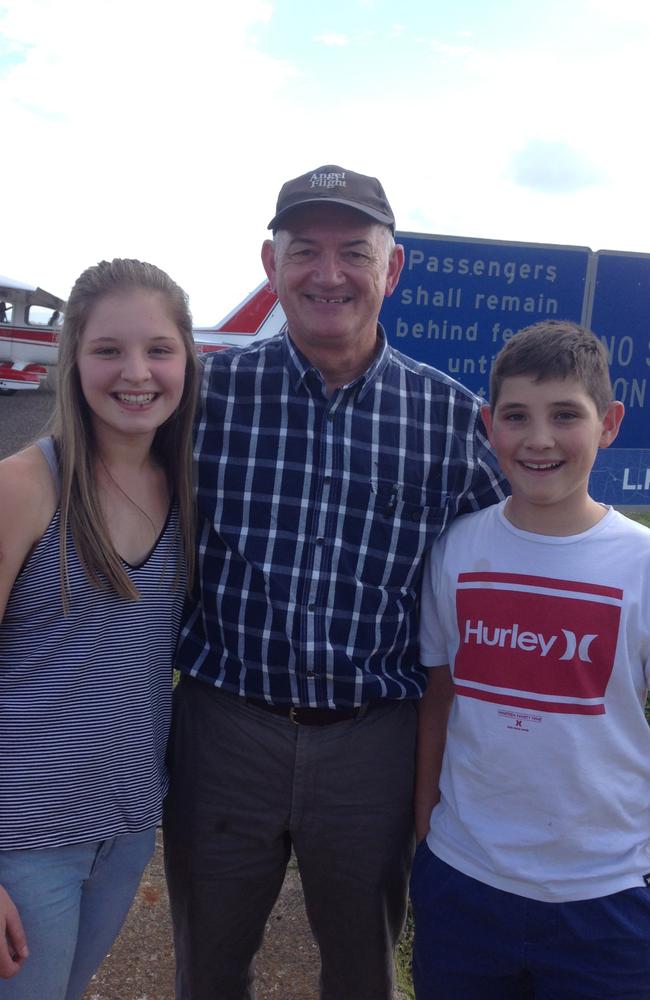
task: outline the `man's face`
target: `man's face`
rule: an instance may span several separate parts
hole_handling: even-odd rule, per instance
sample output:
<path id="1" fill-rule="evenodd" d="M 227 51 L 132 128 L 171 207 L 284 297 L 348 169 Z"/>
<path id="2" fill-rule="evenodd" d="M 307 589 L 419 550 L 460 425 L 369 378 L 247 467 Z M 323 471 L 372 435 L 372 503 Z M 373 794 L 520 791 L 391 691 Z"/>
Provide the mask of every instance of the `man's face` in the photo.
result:
<path id="1" fill-rule="evenodd" d="M 387 227 L 374 223 L 359 213 L 339 205 L 314 205 L 298 209 L 288 217 L 287 228 L 278 232 L 274 241 L 266 241 L 262 250 L 262 259 L 271 287 L 277 294 L 286 314 L 292 339 L 305 354 L 329 349 L 372 351 L 376 341 L 376 324 L 384 297 L 391 294 L 396 286 L 403 263 L 403 247 L 389 247 Z"/>

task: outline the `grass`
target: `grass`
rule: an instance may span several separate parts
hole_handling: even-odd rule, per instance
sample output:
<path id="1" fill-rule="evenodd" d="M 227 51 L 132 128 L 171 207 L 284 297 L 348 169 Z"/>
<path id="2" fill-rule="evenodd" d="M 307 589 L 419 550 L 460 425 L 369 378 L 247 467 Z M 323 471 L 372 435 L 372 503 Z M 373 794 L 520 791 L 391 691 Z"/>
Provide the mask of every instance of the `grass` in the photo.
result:
<path id="1" fill-rule="evenodd" d="M 409 903 L 405 928 L 396 948 L 395 957 L 396 979 L 398 988 L 407 1000 L 415 1000 L 411 974 L 411 965 L 413 934 L 413 920 L 411 908 Z"/>

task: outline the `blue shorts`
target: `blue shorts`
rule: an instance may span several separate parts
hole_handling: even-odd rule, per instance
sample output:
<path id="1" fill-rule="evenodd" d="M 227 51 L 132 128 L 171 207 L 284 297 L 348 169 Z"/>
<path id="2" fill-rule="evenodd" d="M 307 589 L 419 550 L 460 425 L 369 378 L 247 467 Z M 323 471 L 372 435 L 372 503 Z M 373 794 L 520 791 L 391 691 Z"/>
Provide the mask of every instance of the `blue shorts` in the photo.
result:
<path id="1" fill-rule="evenodd" d="M 564 903 L 540 902 L 500 890 L 467 876 L 436 858 L 423 840 L 416 851 L 411 878 L 411 896 L 415 922 L 413 972 L 416 1000 L 588 1000 L 650 1000 L 650 888 L 641 887 L 594 899 Z"/>

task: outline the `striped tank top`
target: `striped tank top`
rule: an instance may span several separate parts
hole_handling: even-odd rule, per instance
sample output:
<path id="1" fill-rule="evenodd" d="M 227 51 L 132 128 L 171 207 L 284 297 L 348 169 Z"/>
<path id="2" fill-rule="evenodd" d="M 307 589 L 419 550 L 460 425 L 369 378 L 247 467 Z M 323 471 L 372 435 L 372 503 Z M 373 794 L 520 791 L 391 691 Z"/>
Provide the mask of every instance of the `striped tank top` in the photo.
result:
<path id="1" fill-rule="evenodd" d="M 15 580 L 0 628 L 0 849 L 54 847 L 142 831 L 158 823 L 168 782 L 165 759 L 171 711 L 172 663 L 184 599 L 185 579 L 175 579 L 180 544 L 178 512 L 174 504 L 153 550 L 140 566 L 123 565 L 141 596 L 133 602 L 89 585 L 68 532 L 68 562 L 71 600 L 69 614 L 62 615 L 59 568 L 60 517 L 58 509 Z M 58 470 L 51 439 L 38 441 L 58 485 Z"/>

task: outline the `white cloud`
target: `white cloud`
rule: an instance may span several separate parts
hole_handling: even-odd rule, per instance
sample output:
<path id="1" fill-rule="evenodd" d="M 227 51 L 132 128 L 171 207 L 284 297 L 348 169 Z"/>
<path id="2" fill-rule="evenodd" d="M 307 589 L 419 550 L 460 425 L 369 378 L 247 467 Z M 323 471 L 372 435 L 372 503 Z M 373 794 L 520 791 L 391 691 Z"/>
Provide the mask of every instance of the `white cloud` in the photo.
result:
<path id="1" fill-rule="evenodd" d="M 472 52 L 472 47 L 465 45 L 460 45 L 447 42 L 434 38 L 428 40 L 428 44 L 432 51 L 438 54 L 452 57 L 465 56 Z"/>
<path id="2" fill-rule="evenodd" d="M 619 26 L 626 22 L 650 27 L 650 7 L 646 0 L 606 0 L 586 0 L 589 9 L 601 15 L 605 19 Z"/>
<path id="3" fill-rule="evenodd" d="M 540 192 L 564 194 L 573 194 L 600 182 L 604 179 L 602 171 L 597 168 L 584 156 L 564 141 L 532 139 L 516 152 L 512 161 L 512 176 L 517 184 Z"/>
<path id="4" fill-rule="evenodd" d="M 317 42 L 329 47 L 333 46 L 336 47 L 344 47 L 348 45 L 350 41 L 349 37 L 343 34 L 326 33 L 315 36 L 314 40 Z"/>
<path id="5" fill-rule="evenodd" d="M 357 90 L 345 73 L 337 44 L 325 44 L 324 37 L 348 39 L 348 34 L 320 36 L 319 79 L 306 54 L 314 36 L 296 34 L 279 59 L 268 49 L 273 6 L 260 0 L 218 6 L 210 0 L 60 0 L 2 0 L 0 33 L 15 55 L 0 67 L 0 102 L 3 109 L 3 239 L 0 269 L 65 295 L 77 274 L 91 262 L 114 255 L 143 256 L 166 268 L 189 291 L 197 321 L 216 322 L 263 278 L 258 252 L 282 181 L 328 161 L 381 177 L 402 228 L 438 233 L 649 250 L 650 202 L 646 194 L 650 141 L 645 125 L 648 31 L 628 32 L 604 58 L 606 42 L 587 32 L 588 46 L 577 37 L 533 37 L 515 50 L 497 49 L 473 30 L 470 47 L 458 32 L 436 28 L 438 52 L 431 52 L 429 36 L 412 58 L 420 20 L 405 9 L 381 22 L 379 3 L 367 23 L 372 29 L 354 49 Z M 557 157 L 563 150 L 565 175 L 584 181 L 589 170 L 598 183 L 560 195 L 530 182 L 538 142 L 555 142 Z M 528 170 L 526 188 L 513 179 L 513 163 Z M 332 73 L 321 70 L 329 52 Z M 586 10 L 599 0 L 583 0 Z"/>
<path id="6" fill-rule="evenodd" d="M 277 180 L 269 166 L 274 134 L 273 118 L 264 109 L 295 71 L 285 62 L 271 58 L 250 43 L 248 33 L 270 17 L 269 4 L 247 0 L 223 9 L 195 0 L 188 0 L 181 9 L 168 2 L 103 0 L 10 0 L 0 29 L 15 45 L 26 43 L 25 58 L 0 80 L 0 102 L 12 152 L 3 164 L 3 248 L 1 271 L 21 273 L 63 295 L 81 269 L 103 256 L 143 256 L 165 267 L 192 290 L 204 286 L 204 296 L 192 295 L 198 319 L 217 320 L 261 278 L 254 254 L 249 256 L 253 280 L 241 274 L 242 251 L 234 251 L 242 234 L 248 233 L 248 247 L 258 244 L 277 191 Z"/>

